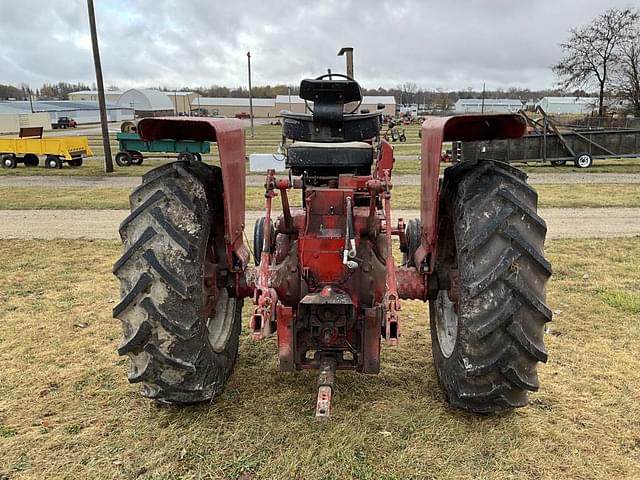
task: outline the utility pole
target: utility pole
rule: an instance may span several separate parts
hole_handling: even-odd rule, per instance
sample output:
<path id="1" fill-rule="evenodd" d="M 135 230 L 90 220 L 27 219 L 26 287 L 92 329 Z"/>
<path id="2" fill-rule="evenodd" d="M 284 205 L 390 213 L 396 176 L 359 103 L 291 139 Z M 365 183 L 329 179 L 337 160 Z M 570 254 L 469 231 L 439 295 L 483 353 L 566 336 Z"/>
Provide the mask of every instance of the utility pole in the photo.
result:
<path id="1" fill-rule="evenodd" d="M 250 52 L 247 52 L 248 66 L 248 78 L 249 98 L 250 116 L 251 134 L 251 138 L 254 139 L 254 120 L 253 109 L 252 97 L 251 74 L 251 64 L 250 59 L 251 57 Z"/>
<path id="2" fill-rule="evenodd" d="M 104 151 L 104 157 L 105 173 L 109 173 L 113 172 L 113 165 L 107 119 L 103 79 L 98 45 L 94 6 L 93 0 L 87 0 L 89 20 L 91 33 L 93 54 L 96 76 L 98 95 L 102 132 Z"/>
<path id="3" fill-rule="evenodd" d="M 484 82 L 483 83 L 482 99 L 481 108 L 481 113 L 484 113 L 485 95 L 485 86 L 486 86 Z"/>
<path id="4" fill-rule="evenodd" d="M 29 86 L 26 86 L 26 92 L 28 96 L 30 104 L 30 107 L 31 113 L 36 113 L 34 112 L 33 103 L 32 94 Z M 23 90 L 25 90 L 25 88 L 23 85 Z"/>

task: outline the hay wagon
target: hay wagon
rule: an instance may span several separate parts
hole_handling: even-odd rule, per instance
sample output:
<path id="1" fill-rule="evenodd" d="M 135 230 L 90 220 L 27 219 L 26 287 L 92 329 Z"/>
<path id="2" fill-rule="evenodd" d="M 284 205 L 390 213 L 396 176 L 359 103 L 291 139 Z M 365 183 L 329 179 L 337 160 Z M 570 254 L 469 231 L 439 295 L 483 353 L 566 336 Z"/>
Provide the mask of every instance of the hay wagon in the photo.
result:
<path id="1" fill-rule="evenodd" d="M 75 136 L 42 138 L 42 127 L 21 128 L 19 137 L 0 137 L 0 156 L 2 168 L 15 168 L 20 162 L 29 167 L 35 167 L 39 165 L 39 156 L 45 156 L 45 168 L 61 168 L 65 162 L 72 166 L 81 166 L 83 162 L 83 157 L 93 155 L 88 143 L 88 138 Z"/>

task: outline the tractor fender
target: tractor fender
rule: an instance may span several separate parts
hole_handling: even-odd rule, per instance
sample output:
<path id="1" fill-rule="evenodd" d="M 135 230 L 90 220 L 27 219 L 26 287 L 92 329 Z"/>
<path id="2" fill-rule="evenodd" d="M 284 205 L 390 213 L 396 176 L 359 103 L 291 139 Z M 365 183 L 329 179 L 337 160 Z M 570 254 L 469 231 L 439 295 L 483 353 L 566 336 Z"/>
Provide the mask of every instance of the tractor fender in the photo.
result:
<path id="1" fill-rule="evenodd" d="M 428 273 L 432 273 L 435 266 L 437 239 L 437 230 L 439 195 L 439 173 L 443 141 L 471 141 L 519 138 L 526 132 L 526 122 L 523 116 L 519 114 L 475 114 L 443 117 L 427 116 L 421 127 L 421 196 L 420 205 L 422 232 L 420 245 L 414 257 L 417 265 L 421 265 L 422 270 Z"/>
<path id="2" fill-rule="evenodd" d="M 216 142 L 218 146 L 222 176 L 223 186 L 225 237 L 228 252 L 234 255 L 227 255 L 230 271 L 244 271 L 249 261 L 249 251 L 243 240 L 245 216 L 245 190 L 246 186 L 245 169 L 245 135 L 243 121 L 235 119 L 201 118 L 193 117 L 155 117 L 142 119 L 138 124 L 138 133 L 143 140 L 148 141 L 166 139 Z"/>

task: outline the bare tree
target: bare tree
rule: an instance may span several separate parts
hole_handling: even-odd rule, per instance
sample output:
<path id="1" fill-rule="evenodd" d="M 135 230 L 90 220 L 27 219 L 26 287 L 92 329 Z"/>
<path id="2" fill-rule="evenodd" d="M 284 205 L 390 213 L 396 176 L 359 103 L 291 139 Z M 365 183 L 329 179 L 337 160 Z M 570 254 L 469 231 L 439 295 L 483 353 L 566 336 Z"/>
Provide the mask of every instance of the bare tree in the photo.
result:
<path id="1" fill-rule="evenodd" d="M 560 78 L 560 84 L 565 88 L 596 85 L 599 91 L 598 110 L 600 116 L 604 115 L 604 97 L 613 66 L 616 62 L 621 44 L 628 40 L 630 27 L 638 20 L 638 12 L 631 9 L 618 9 L 612 8 L 594 19 L 589 25 L 578 28 L 571 28 L 568 42 L 559 44 L 565 55 L 552 69 Z"/>
<path id="2" fill-rule="evenodd" d="M 614 84 L 616 92 L 619 97 L 628 101 L 630 112 L 636 116 L 640 116 L 640 22 L 637 22 L 628 39 L 621 45 L 617 67 L 614 76 Z"/>

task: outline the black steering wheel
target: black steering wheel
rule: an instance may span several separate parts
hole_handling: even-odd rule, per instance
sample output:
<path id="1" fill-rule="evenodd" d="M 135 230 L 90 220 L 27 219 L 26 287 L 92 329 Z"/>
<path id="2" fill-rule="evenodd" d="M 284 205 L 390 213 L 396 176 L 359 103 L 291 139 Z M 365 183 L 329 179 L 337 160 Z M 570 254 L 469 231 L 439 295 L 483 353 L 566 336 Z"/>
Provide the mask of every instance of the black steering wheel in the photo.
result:
<path id="1" fill-rule="evenodd" d="M 315 78 L 315 80 L 321 80 L 327 77 L 329 77 L 331 80 L 333 76 L 341 77 L 348 80 L 355 82 L 357 85 L 357 82 L 352 78 L 346 75 L 337 73 L 326 73 Z M 351 111 L 346 113 L 353 114 L 357 112 L 362 103 L 362 97 L 358 102 L 355 108 Z M 305 106 L 311 113 L 314 113 L 313 109 L 309 106 L 308 101 L 304 98 Z"/>

